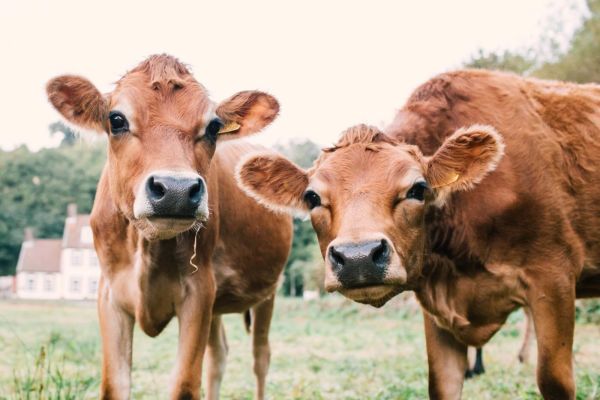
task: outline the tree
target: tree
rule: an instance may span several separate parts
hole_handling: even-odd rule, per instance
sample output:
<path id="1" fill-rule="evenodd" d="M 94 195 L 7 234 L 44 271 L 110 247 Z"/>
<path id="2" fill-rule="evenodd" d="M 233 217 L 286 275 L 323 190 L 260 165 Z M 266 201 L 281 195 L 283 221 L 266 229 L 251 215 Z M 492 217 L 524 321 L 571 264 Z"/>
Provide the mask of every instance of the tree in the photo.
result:
<path id="1" fill-rule="evenodd" d="M 541 37 L 537 45 L 524 50 L 505 50 L 501 52 L 485 52 L 481 50 L 464 64 L 468 67 L 503 70 L 548 79 L 553 79 L 578 82 L 600 82 L 600 30 L 600 0 L 587 0 L 587 14 L 582 20 L 582 24 L 573 34 L 571 38 L 566 37 L 559 14 L 551 19 L 545 36 Z M 573 6 L 567 3 L 563 8 Z M 567 42 L 566 46 L 560 45 Z"/>
<path id="2" fill-rule="evenodd" d="M 301 296 L 303 292 L 305 275 L 304 271 L 307 265 L 320 263 L 321 257 L 319 251 L 315 252 L 315 247 L 318 251 L 318 246 L 316 236 L 309 220 L 299 217 L 295 217 L 293 222 L 294 234 L 291 251 L 284 272 L 284 281 L 282 289 L 283 294 L 289 296 Z M 295 163 L 304 168 L 309 168 L 320 154 L 320 147 L 310 140 L 304 140 L 302 141 L 292 141 L 284 145 L 279 145 L 275 148 Z"/>
<path id="3" fill-rule="evenodd" d="M 307 139 L 293 140 L 284 145 L 278 144 L 274 146 L 276 150 L 280 152 L 293 162 L 303 168 L 309 168 L 318 157 L 321 151 L 319 146 L 313 142 Z"/>
<path id="4" fill-rule="evenodd" d="M 24 146 L 9 152 L 0 152 L 0 236 L 0 275 L 10 274 L 14 273 L 23 237 L 24 228 L 30 226 L 34 228 L 36 236 L 46 238 L 62 237 L 66 208 L 69 203 L 76 203 L 80 212 L 90 212 L 96 190 L 96 186 L 105 158 L 105 145 L 89 145 L 84 143 L 50 149 L 44 149 L 36 153 L 30 151 Z"/>
<path id="5" fill-rule="evenodd" d="M 531 70 L 536 64 L 536 59 L 534 54 L 530 51 L 528 51 L 523 54 L 506 50 L 502 53 L 486 52 L 480 49 L 476 55 L 472 56 L 471 60 L 465 63 L 466 67 L 470 68 L 487 69 L 491 69 L 514 72 L 520 74 L 525 74 Z"/>
<path id="6" fill-rule="evenodd" d="M 75 144 L 77 140 L 78 136 L 77 132 L 73 130 L 62 121 L 57 121 L 50 124 L 48 127 L 51 137 L 58 133 L 63 134 L 63 138 L 61 142 L 60 146 L 71 146 Z"/>
<path id="7" fill-rule="evenodd" d="M 569 43 L 568 50 L 555 61 L 546 62 L 534 72 L 534 75 L 543 78 L 564 80 L 582 83 L 589 82 L 600 82 L 600 0 L 588 0 L 587 4 L 589 11 L 589 15 L 583 22 L 581 26 L 574 34 Z"/>

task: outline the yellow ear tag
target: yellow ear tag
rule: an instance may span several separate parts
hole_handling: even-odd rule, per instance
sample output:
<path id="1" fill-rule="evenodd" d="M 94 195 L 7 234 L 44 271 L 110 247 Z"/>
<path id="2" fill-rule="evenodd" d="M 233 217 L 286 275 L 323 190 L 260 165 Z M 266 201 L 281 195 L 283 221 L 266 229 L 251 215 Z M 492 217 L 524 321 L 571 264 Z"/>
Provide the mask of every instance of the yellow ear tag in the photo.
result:
<path id="1" fill-rule="evenodd" d="M 218 134 L 222 134 L 231 133 L 240 129 L 241 125 L 235 122 L 231 121 L 223 125 L 223 127 L 219 130 Z"/>
<path id="2" fill-rule="evenodd" d="M 460 177 L 460 175 L 454 172 L 453 172 L 448 180 L 442 184 L 435 186 L 437 188 L 444 187 L 456 182 Z"/>
<path id="3" fill-rule="evenodd" d="M 446 185 L 447 185 L 451 184 L 455 182 L 459 179 L 460 175 L 456 173 L 455 174 L 454 172 L 452 177 Z"/>

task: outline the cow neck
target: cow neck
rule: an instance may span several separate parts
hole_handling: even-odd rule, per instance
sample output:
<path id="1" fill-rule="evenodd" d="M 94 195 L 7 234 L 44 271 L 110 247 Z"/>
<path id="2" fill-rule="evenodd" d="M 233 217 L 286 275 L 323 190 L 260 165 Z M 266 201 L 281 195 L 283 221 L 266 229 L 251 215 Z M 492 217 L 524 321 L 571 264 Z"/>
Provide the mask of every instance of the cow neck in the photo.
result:
<path id="1" fill-rule="evenodd" d="M 429 313 L 436 317 L 440 324 L 449 328 L 457 328 L 469 325 L 467 318 L 458 310 L 454 295 L 457 284 L 464 271 L 459 271 L 453 257 L 450 256 L 450 249 L 440 252 L 440 243 L 432 243 L 432 238 L 445 236 L 436 235 L 429 231 L 424 244 L 423 265 L 418 279 L 413 289 L 422 307 Z M 465 259 L 464 267 L 470 268 L 473 261 Z"/>
<path id="2" fill-rule="evenodd" d="M 196 237 L 196 231 L 191 231 L 179 235 L 172 239 L 149 241 L 143 238 L 140 239 L 141 243 L 141 269 L 149 271 L 167 271 L 169 275 L 177 273 L 182 275 L 186 273 L 192 273 L 196 270 L 193 264 L 198 265 L 198 255 L 191 260 L 194 250 L 194 241 Z"/>

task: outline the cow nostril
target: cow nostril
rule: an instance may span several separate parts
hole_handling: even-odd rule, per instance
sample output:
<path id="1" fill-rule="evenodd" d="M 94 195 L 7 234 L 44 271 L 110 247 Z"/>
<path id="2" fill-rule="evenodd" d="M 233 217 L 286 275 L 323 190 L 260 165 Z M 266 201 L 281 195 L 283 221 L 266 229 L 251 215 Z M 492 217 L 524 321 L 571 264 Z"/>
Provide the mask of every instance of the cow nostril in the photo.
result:
<path id="1" fill-rule="evenodd" d="M 156 181 L 154 177 L 150 177 L 148 180 L 148 184 L 147 188 L 152 200 L 159 200 L 163 198 L 165 196 L 166 192 L 166 188 L 164 184 L 162 182 Z"/>
<path id="2" fill-rule="evenodd" d="M 329 257 L 332 264 L 332 267 L 336 270 L 337 270 L 343 267 L 345 263 L 345 260 L 343 256 L 337 251 L 336 251 L 334 247 L 331 247 L 329 253 Z"/>
<path id="3" fill-rule="evenodd" d="M 379 245 L 373 251 L 371 256 L 374 263 L 378 265 L 386 265 L 389 259 L 390 251 L 388 246 L 386 240 L 382 239 Z"/>
<path id="4" fill-rule="evenodd" d="M 202 182 L 199 178 L 198 181 L 190 187 L 189 192 L 189 198 L 192 203 L 199 204 L 201 199 L 202 191 Z"/>

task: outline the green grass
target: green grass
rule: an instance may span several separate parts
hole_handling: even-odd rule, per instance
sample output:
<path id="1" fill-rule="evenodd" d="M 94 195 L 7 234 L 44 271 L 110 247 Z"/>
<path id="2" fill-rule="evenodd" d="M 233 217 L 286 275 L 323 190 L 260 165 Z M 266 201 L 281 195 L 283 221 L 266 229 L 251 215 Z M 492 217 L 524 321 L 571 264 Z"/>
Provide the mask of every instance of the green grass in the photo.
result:
<path id="1" fill-rule="evenodd" d="M 282 298 L 278 298 L 271 334 L 272 360 L 268 383 L 269 399 L 423 399 L 427 397 L 427 370 L 421 315 L 410 296 L 401 297 L 379 310 L 349 302 L 338 296 L 329 296 L 313 302 Z M 100 374 L 100 341 L 94 304 L 14 302 L 0 302 L 0 399 L 97 399 Z M 516 356 L 520 342 L 521 313 L 512 315 L 508 324 L 485 348 L 486 374 L 465 383 L 463 399 L 538 399 L 534 366 L 518 364 Z M 176 349 L 177 325 L 173 323 L 157 338 L 151 339 L 136 329 L 134 347 L 132 399 L 163 399 L 167 397 L 167 389 Z M 230 351 L 222 392 L 223 399 L 251 399 L 254 387 L 251 358 L 250 339 L 244 330 L 241 315 L 225 316 Z M 600 327 L 592 324 L 579 324 L 576 331 L 575 358 L 579 399 L 600 399 Z"/>

